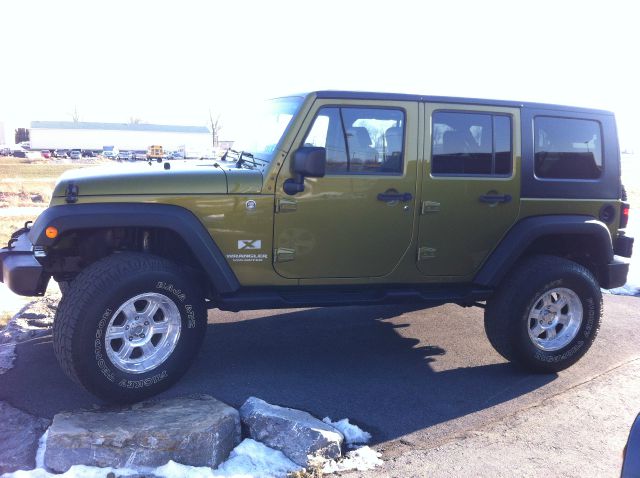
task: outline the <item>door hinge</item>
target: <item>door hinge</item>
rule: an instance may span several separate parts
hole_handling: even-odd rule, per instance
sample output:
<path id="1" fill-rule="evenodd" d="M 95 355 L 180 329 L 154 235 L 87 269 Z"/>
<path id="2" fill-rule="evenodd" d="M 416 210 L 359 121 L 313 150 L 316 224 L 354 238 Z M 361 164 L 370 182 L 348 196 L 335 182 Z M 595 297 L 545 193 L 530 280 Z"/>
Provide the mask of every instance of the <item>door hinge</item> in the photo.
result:
<path id="1" fill-rule="evenodd" d="M 438 212 L 440 211 L 440 204 L 439 202 L 429 201 L 423 201 L 422 203 L 421 210 L 421 214 L 424 215 L 429 213 Z"/>
<path id="2" fill-rule="evenodd" d="M 287 262 L 295 260 L 295 250 L 287 248 L 276 248 L 274 251 L 275 262 Z"/>
<path id="3" fill-rule="evenodd" d="M 432 258 L 436 257 L 436 249 L 434 248 L 423 246 L 418 249 L 418 261 Z"/>
<path id="4" fill-rule="evenodd" d="M 297 209 L 297 203 L 294 199 L 281 198 L 277 198 L 275 213 L 295 212 Z"/>

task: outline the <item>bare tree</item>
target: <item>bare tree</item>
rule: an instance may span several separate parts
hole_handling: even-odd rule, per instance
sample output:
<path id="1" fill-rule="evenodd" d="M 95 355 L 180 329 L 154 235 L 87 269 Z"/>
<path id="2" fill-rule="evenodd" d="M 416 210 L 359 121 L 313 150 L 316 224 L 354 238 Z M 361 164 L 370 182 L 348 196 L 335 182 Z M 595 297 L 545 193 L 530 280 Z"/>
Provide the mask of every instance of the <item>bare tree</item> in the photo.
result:
<path id="1" fill-rule="evenodd" d="M 74 108 L 72 113 L 69 113 L 74 123 L 78 123 L 80 120 L 80 116 L 78 111 L 77 106 L 74 105 Z"/>
<path id="2" fill-rule="evenodd" d="M 134 116 L 130 116 L 129 119 L 129 124 L 141 124 L 142 122 L 143 121 L 139 118 Z"/>
<path id="3" fill-rule="evenodd" d="M 211 129 L 212 137 L 212 145 L 214 148 L 218 146 L 219 140 L 219 132 L 223 129 L 223 125 L 220 119 L 219 113 L 214 119 L 211 109 L 209 109 L 209 121 Z"/>

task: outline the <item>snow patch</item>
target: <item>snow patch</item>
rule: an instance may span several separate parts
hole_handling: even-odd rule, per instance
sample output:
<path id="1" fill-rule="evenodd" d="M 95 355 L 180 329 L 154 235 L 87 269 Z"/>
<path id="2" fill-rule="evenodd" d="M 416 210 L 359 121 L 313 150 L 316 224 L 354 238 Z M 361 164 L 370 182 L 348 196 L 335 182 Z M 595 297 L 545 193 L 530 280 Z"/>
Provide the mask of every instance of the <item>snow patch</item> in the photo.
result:
<path id="1" fill-rule="evenodd" d="M 171 460 L 168 463 L 150 471 L 154 475 L 163 478 L 212 478 L 216 476 L 211 468 L 207 467 L 197 467 L 179 464 Z"/>
<path id="2" fill-rule="evenodd" d="M 1 476 L 4 478 L 104 478 L 110 473 L 124 477 L 138 475 L 140 471 L 124 468 L 117 469 L 109 467 L 107 468 L 92 467 L 83 465 L 74 465 L 66 472 L 62 474 L 52 474 L 41 468 L 27 471 L 20 470 L 7 474 Z"/>
<path id="3" fill-rule="evenodd" d="M 348 418 L 332 422 L 329 417 L 324 417 L 323 422 L 332 426 L 341 432 L 345 438 L 345 443 L 349 446 L 368 443 L 371 438 L 371 434 L 362 430 L 356 425 L 350 423 Z"/>
<path id="4" fill-rule="evenodd" d="M 3 478 L 52 478 L 56 476 L 65 476 L 63 475 L 54 475 L 49 473 L 43 469 L 40 468 L 36 469 L 27 471 L 19 470 L 12 473 L 7 473 L 1 476 Z"/>
<path id="5" fill-rule="evenodd" d="M 123 477 L 142 474 L 152 475 L 162 478 L 278 478 L 286 476 L 290 472 L 302 469 L 280 452 L 251 439 L 245 439 L 232 451 L 228 459 L 215 470 L 208 467 L 197 467 L 180 464 L 170 460 L 167 464 L 156 468 L 140 467 L 136 469 L 124 468 L 104 468 L 81 465 L 75 465 L 63 474 L 51 474 L 44 469 L 44 456 L 47 431 L 40 440 L 36 461 L 36 469 L 28 471 L 17 471 L 3 476 L 3 478 L 104 478 L 110 471 L 116 476 Z"/>
<path id="6" fill-rule="evenodd" d="M 46 442 L 49 432 L 48 428 L 44 433 L 39 440 L 38 448 L 36 452 L 36 456 L 35 461 L 36 465 L 36 469 L 45 469 L 44 458 L 46 450 Z"/>
<path id="7" fill-rule="evenodd" d="M 327 474 L 331 473 L 347 471 L 349 470 L 366 471 L 385 464 L 380 458 L 382 454 L 367 446 L 362 447 L 348 452 L 344 458 L 337 460 L 328 461 L 323 467 L 322 471 Z"/>
<path id="8" fill-rule="evenodd" d="M 285 476 L 290 472 L 302 469 L 298 465 L 285 456 L 282 452 L 270 448 L 263 444 L 252 439 L 245 439 L 232 451 L 228 459 L 218 467 L 216 476 L 232 477 L 236 478 L 243 477 L 252 477 L 275 478 Z"/>

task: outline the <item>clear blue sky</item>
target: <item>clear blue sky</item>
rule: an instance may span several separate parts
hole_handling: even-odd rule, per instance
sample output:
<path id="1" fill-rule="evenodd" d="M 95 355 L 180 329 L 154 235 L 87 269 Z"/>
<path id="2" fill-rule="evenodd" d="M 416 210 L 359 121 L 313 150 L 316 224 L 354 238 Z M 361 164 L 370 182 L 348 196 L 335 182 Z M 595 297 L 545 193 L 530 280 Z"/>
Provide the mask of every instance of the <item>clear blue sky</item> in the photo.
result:
<path id="1" fill-rule="evenodd" d="M 126 121 L 133 116 L 148 122 L 183 124 L 206 124 L 209 108 L 223 114 L 223 138 L 233 139 L 249 104 L 262 98 L 315 89 L 350 89 L 525 100 L 598 107 L 616 111 L 623 147 L 640 149 L 640 95 L 638 91 L 639 54 L 638 21 L 634 1 L 471 1 L 421 2 L 404 0 L 261 2 L 237 1 L 48 1 L 10 0 L 3 3 L 0 36 L 4 70 L 0 79 L 0 119 L 11 125 L 25 125 L 32 120 L 68 120 L 75 106 L 84 121 Z"/>

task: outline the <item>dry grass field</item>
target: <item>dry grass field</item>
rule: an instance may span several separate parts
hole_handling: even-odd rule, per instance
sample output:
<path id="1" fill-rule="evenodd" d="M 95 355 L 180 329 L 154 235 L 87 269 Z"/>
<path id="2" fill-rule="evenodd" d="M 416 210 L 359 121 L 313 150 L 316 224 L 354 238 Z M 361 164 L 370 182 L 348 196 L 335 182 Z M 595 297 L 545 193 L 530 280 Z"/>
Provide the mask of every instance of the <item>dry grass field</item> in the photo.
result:
<path id="1" fill-rule="evenodd" d="M 0 215 L 1 208 L 12 207 L 23 207 L 44 206 L 49 202 L 52 190 L 57 178 L 67 170 L 90 166 L 96 163 L 73 163 L 51 160 L 33 160 L 9 157 L 0 157 Z"/>
<path id="2" fill-rule="evenodd" d="M 46 207 L 50 200 L 53 188 L 58 177 L 67 170 L 91 166 L 101 163 L 103 160 L 84 160 L 71 162 L 67 160 L 41 159 L 37 160 L 9 157 L 0 157 L 0 244 L 5 244 L 11 233 L 24 225 L 25 221 L 35 219 L 38 213 L 33 208 Z"/>

